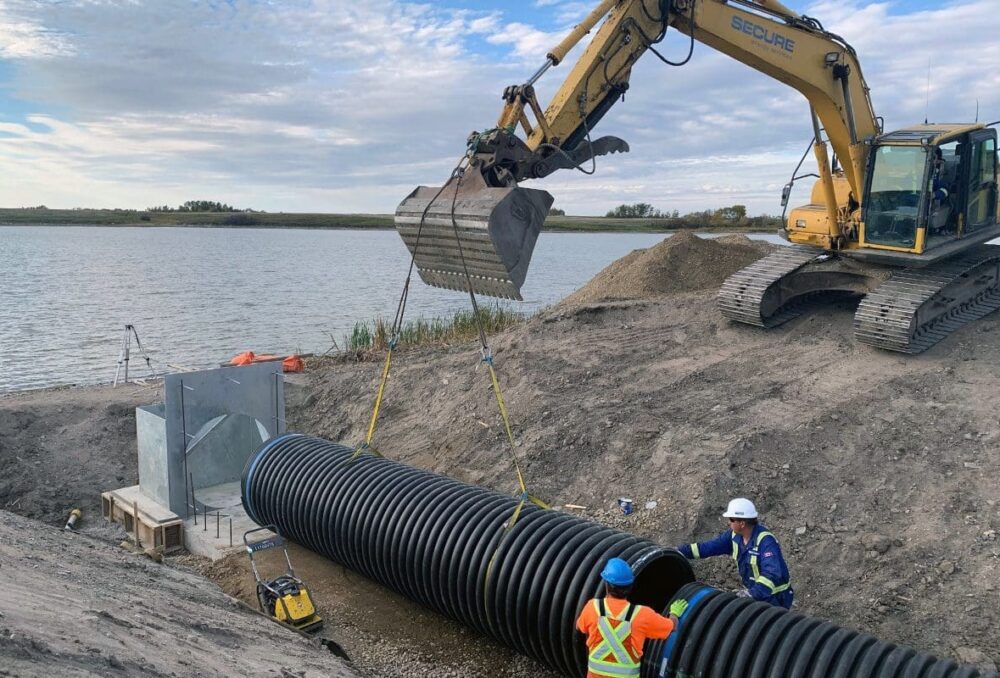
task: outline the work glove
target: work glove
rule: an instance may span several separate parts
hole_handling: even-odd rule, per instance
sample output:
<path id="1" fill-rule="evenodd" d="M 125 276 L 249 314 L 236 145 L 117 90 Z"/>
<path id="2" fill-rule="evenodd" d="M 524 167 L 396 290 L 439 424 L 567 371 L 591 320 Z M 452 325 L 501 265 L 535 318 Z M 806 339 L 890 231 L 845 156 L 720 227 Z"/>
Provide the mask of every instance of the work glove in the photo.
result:
<path id="1" fill-rule="evenodd" d="M 739 598 L 747 598 L 751 597 L 749 591 L 745 588 L 735 592 L 735 595 Z"/>
<path id="2" fill-rule="evenodd" d="M 680 599 L 673 602 L 670 606 L 669 611 L 670 615 L 680 618 L 687 609 L 689 604 L 687 600 L 683 599 Z"/>

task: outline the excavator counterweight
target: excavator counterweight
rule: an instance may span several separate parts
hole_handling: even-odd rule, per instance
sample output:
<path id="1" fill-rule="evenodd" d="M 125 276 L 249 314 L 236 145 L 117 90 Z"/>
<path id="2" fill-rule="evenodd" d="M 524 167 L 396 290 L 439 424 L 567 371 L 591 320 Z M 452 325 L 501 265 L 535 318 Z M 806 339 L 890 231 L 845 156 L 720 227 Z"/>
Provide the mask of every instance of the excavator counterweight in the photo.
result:
<path id="1" fill-rule="evenodd" d="M 536 240 L 554 199 L 547 191 L 517 187 L 488 187 L 479 172 L 471 171 L 461 176 L 454 177 L 443 187 L 418 187 L 398 206 L 395 215 L 395 225 L 411 254 L 422 280 L 428 285 L 460 291 L 472 290 L 475 294 L 519 300 Z"/>

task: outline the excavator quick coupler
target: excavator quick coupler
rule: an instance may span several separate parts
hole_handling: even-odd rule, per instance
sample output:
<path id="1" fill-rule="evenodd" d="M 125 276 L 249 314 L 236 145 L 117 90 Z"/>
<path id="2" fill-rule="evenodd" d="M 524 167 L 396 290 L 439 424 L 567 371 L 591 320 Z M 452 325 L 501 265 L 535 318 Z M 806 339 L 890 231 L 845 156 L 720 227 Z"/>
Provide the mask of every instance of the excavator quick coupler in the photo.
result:
<path id="1" fill-rule="evenodd" d="M 489 187 L 480 172 L 470 169 L 463 176 L 453 176 L 444 187 L 417 187 L 395 210 L 395 225 L 409 250 L 422 280 L 428 285 L 466 292 L 471 287 L 472 292 L 486 296 L 522 300 L 521 290 L 539 232 L 553 202 L 552 196 L 546 191 L 513 186 Z"/>

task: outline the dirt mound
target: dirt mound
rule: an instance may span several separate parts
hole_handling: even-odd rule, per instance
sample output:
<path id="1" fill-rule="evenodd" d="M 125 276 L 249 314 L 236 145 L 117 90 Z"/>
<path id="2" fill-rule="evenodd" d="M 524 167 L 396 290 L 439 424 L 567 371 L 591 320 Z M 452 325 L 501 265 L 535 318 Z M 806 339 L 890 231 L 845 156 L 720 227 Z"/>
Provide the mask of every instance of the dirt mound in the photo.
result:
<path id="1" fill-rule="evenodd" d="M 739 234 L 731 234 L 712 239 L 710 241 L 729 246 L 734 246 L 751 247 L 764 254 L 770 253 L 780 246 L 772 244 L 764 240 L 758 240 L 752 239 L 745 235 Z"/>
<path id="2" fill-rule="evenodd" d="M 562 304 L 573 305 L 609 300 L 643 299 L 671 293 L 686 292 L 718 287 L 728 276 L 759 259 L 777 246 L 760 241 L 755 242 L 742 235 L 732 235 L 714 239 L 701 238 L 684 230 L 647 249 L 634 251 L 609 265 L 583 287 L 565 299 Z"/>

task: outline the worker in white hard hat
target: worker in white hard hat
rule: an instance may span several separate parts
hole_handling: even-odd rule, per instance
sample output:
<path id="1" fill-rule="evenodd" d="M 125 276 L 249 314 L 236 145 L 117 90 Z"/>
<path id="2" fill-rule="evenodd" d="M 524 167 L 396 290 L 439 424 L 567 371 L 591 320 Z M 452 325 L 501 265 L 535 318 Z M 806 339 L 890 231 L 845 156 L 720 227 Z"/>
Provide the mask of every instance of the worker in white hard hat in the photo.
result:
<path id="1" fill-rule="evenodd" d="M 727 555 L 736 562 L 744 587 L 738 594 L 788 609 L 792 606 L 793 598 L 789 572 L 776 537 L 763 525 L 759 523 L 757 509 L 748 498 L 732 499 L 723 515 L 729 524 L 729 529 L 714 539 L 704 542 L 681 545 L 677 549 L 690 560 Z"/>

